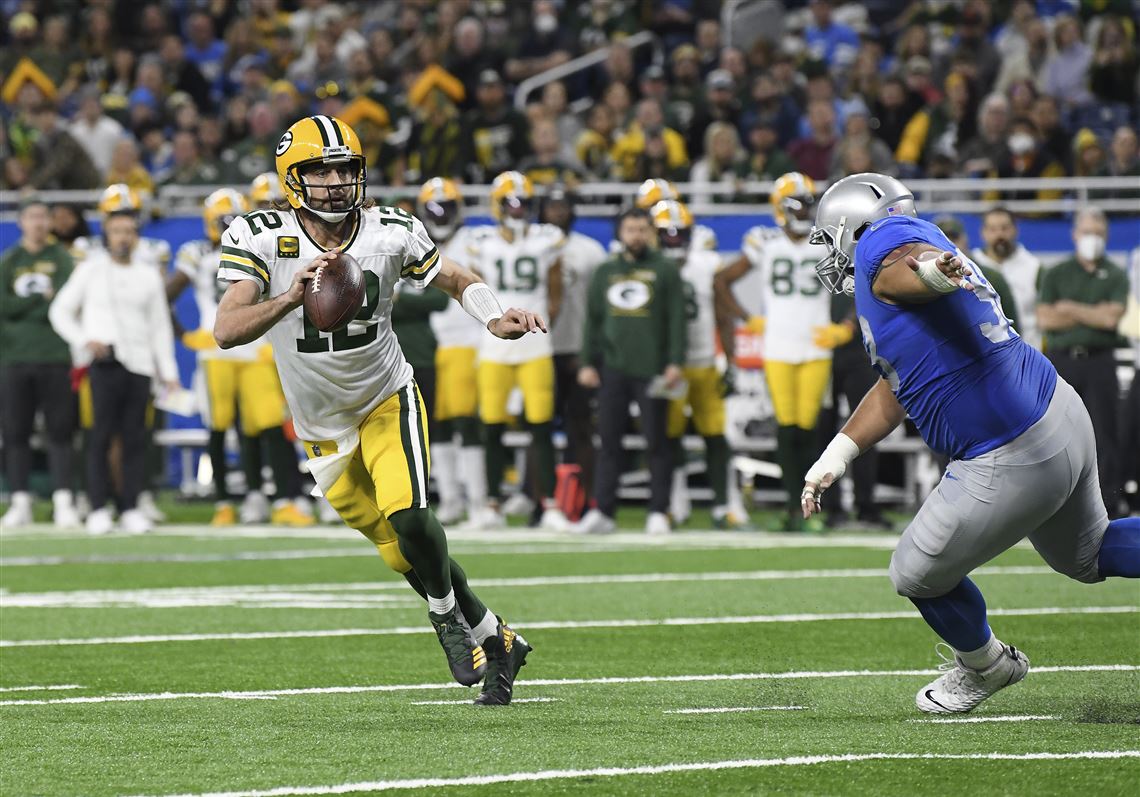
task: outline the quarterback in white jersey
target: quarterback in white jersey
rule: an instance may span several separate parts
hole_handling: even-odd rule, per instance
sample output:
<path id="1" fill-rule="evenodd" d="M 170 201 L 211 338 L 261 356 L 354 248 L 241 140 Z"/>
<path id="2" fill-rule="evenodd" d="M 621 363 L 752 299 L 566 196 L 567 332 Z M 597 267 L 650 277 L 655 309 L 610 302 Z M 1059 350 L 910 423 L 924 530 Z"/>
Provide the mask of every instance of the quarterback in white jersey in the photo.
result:
<path id="1" fill-rule="evenodd" d="M 663 200 L 652 207 L 651 214 L 661 251 L 679 267 L 683 285 L 687 326 L 687 353 L 683 371 L 687 387 L 687 396 L 670 401 L 667 417 L 667 434 L 674 442 L 676 463 L 683 465 L 684 453 L 680 443 L 690 420 L 697 433 L 704 438 L 709 479 L 714 493 L 713 520 L 717 528 L 742 527 L 744 520 L 731 514 L 728 507 L 728 473 L 730 454 L 725 435 L 726 414 L 725 403 L 726 384 L 716 364 L 717 354 L 716 337 L 723 324 L 718 316 L 720 309 L 715 300 L 714 283 L 722 264 L 716 252 L 694 248 L 692 244 L 693 217 L 684 204 L 675 200 Z M 688 516 L 687 479 L 683 466 L 674 471 L 671 510 L 674 523 L 679 524 Z"/>
<path id="2" fill-rule="evenodd" d="M 762 322 L 754 318 L 749 326 L 764 336 L 764 368 L 777 422 L 778 457 L 788 497 L 783 529 L 799 530 L 803 523 L 798 501 L 801 474 L 815 461 L 815 427 L 831 374 L 831 350 L 851 340 L 851 329 L 831 322 L 831 294 L 816 285 L 815 266 L 826 253 L 824 247 L 808 243 L 807 238 L 814 220 L 815 186 L 811 178 L 797 172 L 782 175 L 776 182 L 770 198 L 778 228 L 758 226 L 746 232 L 740 258 L 722 272 L 719 295 L 735 317 L 748 317 L 732 295 L 731 284 L 752 269 L 760 271 Z"/>
<path id="3" fill-rule="evenodd" d="M 219 304 L 214 333 L 222 349 L 250 342 L 268 332 L 284 388 L 317 485 L 345 522 L 373 541 L 388 566 L 401 573 L 428 603 L 429 616 L 455 679 L 466 686 L 485 681 L 476 704 L 501 705 L 511 701 L 515 677 L 531 648 L 490 610 L 473 593 L 462 570 L 448 555 L 446 534 L 428 505 L 429 455 L 425 406 L 391 326 L 392 297 L 398 280 L 424 285 L 431 282 L 458 301 L 493 334 L 510 339 L 546 332 L 541 316 L 519 309 L 502 310 L 493 291 L 472 272 L 439 253 L 420 220 L 402 210 L 372 206 L 365 200 L 366 164 L 357 134 L 340 119 L 319 115 L 299 120 L 284 133 L 276 149 L 276 166 L 287 206 L 252 212 L 235 220 L 223 236 L 219 276 L 232 282 Z M 338 332 L 322 333 L 306 316 L 303 306 L 307 282 L 341 252 L 350 254 L 363 270 L 366 298 L 354 320 Z"/>
<path id="4" fill-rule="evenodd" d="M 507 403 L 516 386 L 522 393 L 525 419 L 532 434 L 538 497 L 544 502 L 540 525 L 557 531 L 569 525 L 554 502 L 554 452 L 552 438 L 555 381 L 552 344 L 549 336 L 531 337 L 513 344 L 485 332 L 479 351 L 478 382 L 481 419 L 485 426 L 486 467 L 490 510 L 498 512 L 502 498 L 501 483 L 507 456 L 500 438 L 510 417 Z M 491 231 L 470 239 L 470 266 L 488 280 L 505 302 L 530 308 L 557 324 L 563 286 L 561 255 L 566 235 L 557 227 L 532 221 L 534 189 L 529 178 L 516 171 L 500 173 L 492 183 L 491 208 L 498 225 Z"/>

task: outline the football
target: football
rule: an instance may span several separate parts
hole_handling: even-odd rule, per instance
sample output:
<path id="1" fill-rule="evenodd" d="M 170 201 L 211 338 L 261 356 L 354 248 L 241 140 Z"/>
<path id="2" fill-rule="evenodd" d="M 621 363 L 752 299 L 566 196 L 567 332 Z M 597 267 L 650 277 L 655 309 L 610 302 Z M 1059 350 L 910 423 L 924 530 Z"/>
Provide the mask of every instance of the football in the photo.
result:
<path id="1" fill-rule="evenodd" d="M 359 312 L 364 302 L 366 290 L 362 270 L 358 262 L 349 254 L 341 252 L 317 269 L 313 277 L 307 282 L 304 298 L 304 311 L 309 320 L 322 332 L 334 332 L 346 327 Z"/>

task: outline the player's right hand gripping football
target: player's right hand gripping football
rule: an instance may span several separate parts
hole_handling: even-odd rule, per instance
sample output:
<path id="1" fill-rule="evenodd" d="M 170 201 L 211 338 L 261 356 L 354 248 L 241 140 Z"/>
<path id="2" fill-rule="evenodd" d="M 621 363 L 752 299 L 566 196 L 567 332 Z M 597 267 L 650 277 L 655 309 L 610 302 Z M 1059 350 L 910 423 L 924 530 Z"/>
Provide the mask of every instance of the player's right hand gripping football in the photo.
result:
<path id="1" fill-rule="evenodd" d="M 290 309 L 303 305 L 304 300 L 306 283 L 313 278 L 317 269 L 323 266 L 329 261 L 336 258 L 340 252 L 334 250 L 321 253 L 303 268 L 296 273 L 288 290 L 284 295 L 286 301 Z"/>
<path id="2" fill-rule="evenodd" d="M 528 333 L 548 332 L 545 322 L 541 316 L 535 313 L 515 308 L 508 308 L 500 317 L 489 322 L 487 327 L 490 332 L 500 338 L 511 340 L 517 339 Z"/>

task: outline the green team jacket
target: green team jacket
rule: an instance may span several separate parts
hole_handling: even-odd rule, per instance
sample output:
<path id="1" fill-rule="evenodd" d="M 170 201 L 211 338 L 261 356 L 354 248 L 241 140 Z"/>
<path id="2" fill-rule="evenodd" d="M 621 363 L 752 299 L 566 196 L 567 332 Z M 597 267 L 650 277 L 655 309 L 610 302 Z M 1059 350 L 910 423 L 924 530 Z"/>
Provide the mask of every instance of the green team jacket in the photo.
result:
<path id="1" fill-rule="evenodd" d="M 687 332 L 682 281 L 678 269 L 656 250 L 649 250 L 640 260 L 632 260 L 624 252 L 606 261 L 596 269 L 589 285 L 582 351 L 582 363 L 597 366 L 601 364 L 636 378 L 650 378 L 662 372 L 667 365 L 683 366 L 687 347 Z"/>
<path id="2" fill-rule="evenodd" d="M 393 304 L 391 317 L 393 328 L 405 357 L 415 370 L 435 367 L 434 361 L 437 342 L 431 328 L 429 318 L 431 313 L 444 310 L 451 299 L 445 292 L 428 285 L 422 292 L 413 288 L 401 288 Z"/>
<path id="3" fill-rule="evenodd" d="M 0 257 L 0 348 L 3 364 L 30 363 L 71 364 L 69 346 L 56 334 L 48 319 L 48 311 L 52 299 L 71 275 L 74 261 L 64 246 L 53 240 L 36 254 L 30 254 L 21 243 L 9 249 Z"/>

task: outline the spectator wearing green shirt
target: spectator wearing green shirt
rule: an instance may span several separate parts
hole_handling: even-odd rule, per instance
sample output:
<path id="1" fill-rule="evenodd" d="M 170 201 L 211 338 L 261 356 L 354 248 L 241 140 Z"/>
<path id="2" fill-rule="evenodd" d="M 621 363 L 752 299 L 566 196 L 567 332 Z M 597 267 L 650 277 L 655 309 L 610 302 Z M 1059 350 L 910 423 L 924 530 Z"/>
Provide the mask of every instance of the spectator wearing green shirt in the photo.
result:
<path id="1" fill-rule="evenodd" d="M 649 513 L 646 528 L 647 533 L 669 533 L 668 511 L 673 460 L 666 432 L 667 400 L 650 387 L 658 377 L 665 388 L 675 388 L 681 384 L 687 344 L 683 288 L 679 270 L 651 245 L 654 232 L 649 215 L 645 210 L 629 209 L 617 218 L 617 233 L 624 250 L 599 266 L 592 276 L 587 297 L 579 382 L 584 387 L 598 390 L 598 433 L 602 443 L 596 459 L 594 493 L 596 504 L 574 528 L 580 533 L 604 533 L 613 530 L 618 501 L 617 490 L 623 455 L 622 438 L 628 424 L 630 401 L 638 403 L 641 431 L 646 441 L 650 483 Z"/>
<path id="2" fill-rule="evenodd" d="M 1113 353 L 1120 341 L 1116 330 L 1126 308 L 1129 286 L 1126 273 L 1104 255 L 1107 235 L 1107 223 L 1103 211 L 1087 207 L 1076 215 L 1073 230 L 1075 255 L 1042 274 L 1037 311 L 1040 328 L 1045 334 L 1045 351 L 1060 376 L 1074 387 L 1086 405 L 1094 428 L 1101 489 L 1110 516 L 1115 516 L 1119 497 L 1118 480 L 1117 417 L 1120 388 Z"/>
<path id="3" fill-rule="evenodd" d="M 21 208 L 18 221 L 21 234 L 18 243 L 0 256 L 0 351 L 4 352 L 0 373 L 0 397 L 8 479 L 12 493 L 11 507 L 1 520 L 7 529 L 32 523 L 32 504 L 29 486 L 31 463 L 30 441 L 37 411 L 43 411 L 53 488 L 53 520 L 58 527 L 77 527 L 81 525 L 72 500 L 72 448 L 77 416 L 76 399 L 70 384 L 71 355 L 68 346 L 52 328 L 47 316 L 52 299 L 71 274 L 74 264 L 66 248 L 50 236 L 50 213 L 45 203 L 33 200 Z"/>

